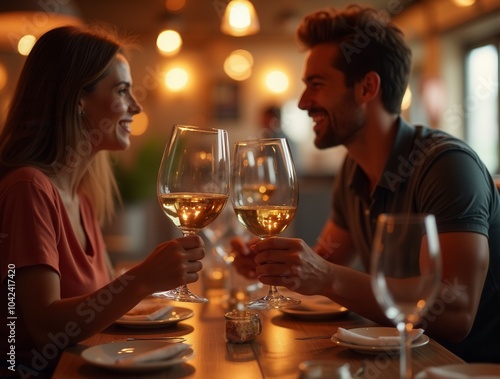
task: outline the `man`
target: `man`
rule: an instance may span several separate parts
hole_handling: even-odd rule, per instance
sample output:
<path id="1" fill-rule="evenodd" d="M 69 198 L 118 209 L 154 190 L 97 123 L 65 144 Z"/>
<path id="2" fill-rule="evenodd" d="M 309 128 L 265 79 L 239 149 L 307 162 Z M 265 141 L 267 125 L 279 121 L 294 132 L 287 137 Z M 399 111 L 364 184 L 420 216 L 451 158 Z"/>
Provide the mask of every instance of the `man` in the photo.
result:
<path id="1" fill-rule="evenodd" d="M 400 104 L 408 82 L 412 55 L 400 30 L 379 16 L 375 10 L 351 6 L 342 11 L 320 11 L 305 17 L 298 30 L 299 40 L 309 49 L 303 79 L 306 86 L 298 105 L 314 120 L 315 144 L 320 150 L 343 144 L 349 151 L 334 184 L 331 216 L 327 221 L 314 248 L 310 248 L 301 239 L 273 238 L 254 243 L 249 253 L 239 255 L 235 263 L 240 273 L 257 275 L 263 284 L 283 285 L 305 295 L 324 295 L 355 312 L 383 325 L 391 325 L 380 308 L 372 292 L 369 275 L 371 246 L 378 215 L 382 213 L 429 213 L 435 215 L 438 227 L 443 265 L 441 289 L 424 322 L 427 333 L 467 361 L 500 361 L 500 206 L 499 197 L 490 175 L 476 154 L 463 142 L 440 131 L 406 124 L 400 117 Z M 363 272 L 348 266 L 358 256 L 363 264 Z M 244 246 L 234 240 L 234 248 L 244 251 Z"/>

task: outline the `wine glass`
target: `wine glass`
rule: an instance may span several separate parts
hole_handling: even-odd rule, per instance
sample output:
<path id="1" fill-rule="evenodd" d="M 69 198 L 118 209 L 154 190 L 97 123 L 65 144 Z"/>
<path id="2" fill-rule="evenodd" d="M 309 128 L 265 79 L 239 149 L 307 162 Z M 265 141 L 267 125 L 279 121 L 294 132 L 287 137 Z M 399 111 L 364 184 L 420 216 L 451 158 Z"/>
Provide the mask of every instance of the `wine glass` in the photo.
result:
<path id="1" fill-rule="evenodd" d="M 372 253 L 371 268 L 371 282 L 374 293 L 379 304 L 387 317 L 394 322 L 401 336 L 400 365 L 400 379 L 408 379 L 412 377 L 411 354 L 411 340 L 408 335 L 425 313 L 439 290 L 441 278 L 441 258 L 439 240 L 434 216 L 429 214 L 381 214 L 378 218 Z"/>
<path id="2" fill-rule="evenodd" d="M 294 218 L 298 203 L 298 185 L 295 170 L 288 143 L 285 138 L 274 138 L 237 142 L 235 145 L 233 171 L 231 182 L 233 207 L 239 221 L 253 234 L 261 238 L 277 236 L 287 228 Z M 299 304 L 300 300 L 284 296 L 278 292 L 276 286 L 270 286 L 268 294 L 262 298 L 247 304 L 247 308 L 260 309 L 285 308 Z"/>
<path id="3" fill-rule="evenodd" d="M 229 192 L 229 148 L 227 131 L 219 129 L 205 129 L 194 126 L 180 125 L 175 125 L 170 139 L 165 148 L 158 174 L 157 187 L 157 192 L 160 205 L 165 214 L 182 232 L 184 236 L 193 235 L 215 220 L 226 204 Z M 194 294 L 188 289 L 186 284 L 175 289 L 153 294 L 156 296 L 186 302 L 205 303 L 209 301 L 205 298 Z"/>

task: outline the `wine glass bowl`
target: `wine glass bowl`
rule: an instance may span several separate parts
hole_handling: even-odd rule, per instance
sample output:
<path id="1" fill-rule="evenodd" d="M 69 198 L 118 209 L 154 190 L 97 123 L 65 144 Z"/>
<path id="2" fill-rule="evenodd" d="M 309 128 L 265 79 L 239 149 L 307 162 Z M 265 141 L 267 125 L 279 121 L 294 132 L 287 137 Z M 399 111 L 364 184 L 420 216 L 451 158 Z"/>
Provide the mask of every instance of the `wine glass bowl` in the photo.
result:
<path id="1" fill-rule="evenodd" d="M 295 170 L 288 143 L 285 138 L 274 138 L 236 142 L 233 160 L 233 173 L 231 179 L 231 190 L 233 207 L 239 221 L 253 234 L 261 238 L 275 237 L 285 230 L 291 223 L 295 215 L 298 203 L 298 185 Z M 268 294 L 260 299 L 249 303 L 246 307 L 258 309 L 285 308 L 299 304 L 300 300 L 281 295 L 275 286 L 270 286 Z"/>
<path id="2" fill-rule="evenodd" d="M 411 368 L 411 341 L 408 337 L 408 332 L 412 330 L 422 319 L 439 290 L 441 278 L 441 258 L 438 234 L 434 215 L 426 214 L 382 214 L 378 218 L 372 253 L 371 268 L 371 283 L 376 299 L 387 317 L 397 326 L 401 336 L 400 369 L 401 379 L 407 379 L 412 377 Z"/>
<path id="3" fill-rule="evenodd" d="M 165 149 L 158 174 L 157 187 L 157 192 L 159 203 L 165 214 L 182 233 L 186 236 L 195 234 L 215 220 L 225 207 L 229 192 L 229 148 L 227 131 L 219 129 L 205 129 L 194 126 L 180 125 L 175 125 L 170 139 Z M 175 289 L 153 294 L 156 296 L 184 302 L 208 302 L 206 298 L 194 294 L 184 285 Z"/>
<path id="4" fill-rule="evenodd" d="M 168 194 L 162 194 L 158 195 L 160 204 L 164 212 L 183 233 L 185 235 L 191 235 L 195 234 L 213 221 L 223 209 L 227 200 L 227 195 L 220 194 L 198 193 L 170 193 Z"/>

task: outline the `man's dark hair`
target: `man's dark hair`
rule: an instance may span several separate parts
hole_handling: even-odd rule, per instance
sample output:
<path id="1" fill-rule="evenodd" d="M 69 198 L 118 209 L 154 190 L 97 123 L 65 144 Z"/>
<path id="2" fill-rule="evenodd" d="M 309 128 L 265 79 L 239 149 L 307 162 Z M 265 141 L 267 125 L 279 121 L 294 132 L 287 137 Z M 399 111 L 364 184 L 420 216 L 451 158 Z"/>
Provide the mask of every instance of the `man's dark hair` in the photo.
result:
<path id="1" fill-rule="evenodd" d="M 351 86 L 371 71 L 377 72 L 381 79 L 382 102 L 387 111 L 399 114 L 401 110 L 401 102 L 407 87 L 411 68 L 411 50 L 405 41 L 401 30 L 384 18 L 383 14 L 372 8 L 366 8 L 356 5 L 351 5 L 340 11 L 333 8 L 314 12 L 304 18 L 297 31 L 297 36 L 300 42 L 308 49 L 320 44 L 330 43 L 338 45 L 340 53 L 332 65 L 344 73 L 347 86 Z"/>

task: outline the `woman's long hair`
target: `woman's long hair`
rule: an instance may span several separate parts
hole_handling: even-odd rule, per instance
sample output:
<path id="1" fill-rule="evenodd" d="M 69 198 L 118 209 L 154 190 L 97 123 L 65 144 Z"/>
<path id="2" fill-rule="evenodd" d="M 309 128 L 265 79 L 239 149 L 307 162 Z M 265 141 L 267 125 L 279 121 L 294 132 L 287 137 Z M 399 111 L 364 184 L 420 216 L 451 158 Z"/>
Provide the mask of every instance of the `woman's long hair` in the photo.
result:
<path id="1" fill-rule="evenodd" d="M 20 76 L 6 119 L 5 126 L 0 135 L 0 178 L 12 168 L 24 166 L 33 166 L 50 175 L 63 173 L 91 160 L 88 170 L 82 179 L 78 189 L 86 194 L 92 201 L 99 219 L 102 223 L 113 215 L 115 199 L 119 195 L 108 153 L 103 151 L 98 153 L 91 159 L 90 145 L 94 136 L 90 136 L 84 124 L 85 117 L 79 113 L 79 102 L 84 92 L 91 92 L 96 83 L 104 76 L 113 58 L 119 53 L 123 53 L 124 47 L 115 33 L 101 27 L 85 28 L 69 26 L 54 29 L 41 36 L 28 56 Z"/>

